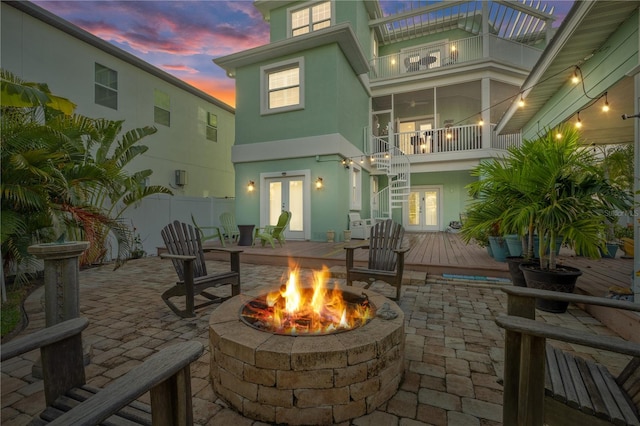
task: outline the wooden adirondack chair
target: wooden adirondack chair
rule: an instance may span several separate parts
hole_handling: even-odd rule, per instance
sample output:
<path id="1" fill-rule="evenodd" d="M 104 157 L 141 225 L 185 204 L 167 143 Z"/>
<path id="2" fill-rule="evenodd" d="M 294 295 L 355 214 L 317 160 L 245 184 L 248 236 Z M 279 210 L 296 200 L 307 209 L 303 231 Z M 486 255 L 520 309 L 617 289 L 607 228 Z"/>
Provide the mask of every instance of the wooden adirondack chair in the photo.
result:
<path id="1" fill-rule="evenodd" d="M 160 257 L 172 259 L 175 268 L 180 281 L 162 294 L 162 298 L 169 307 L 178 315 L 182 317 L 195 317 L 195 309 L 225 301 L 228 297 L 220 297 L 204 291 L 209 288 L 225 285 L 231 285 L 231 297 L 240 293 L 240 253 L 244 250 L 237 248 L 222 248 L 218 247 L 207 249 L 211 250 L 228 252 L 230 256 L 230 271 L 207 274 L 200 234 L 195 228 L 190 225 L 176 220 L 165 227 L 161 232 L 168 253 L 162 253 Z M 186 297 L 185 309 L 180 309 L 170 300 L 175 297 Z M 193 298 L 198 295 L 203 296 L 209 300 L 196 306 Z"/>
<path id="2" fill-rule="evenodd" d="M 376 223 L 370 230 L 369 240 L 352 245 L 345 246 L 346 254 L 347 285 L 352 285 L 353 281 L 361 281 L 368 282 L 366 289 L 376 280 L 380 280 L 396 287 L 396 300 L 400 297 L 403 272 L 404 268 L 404 255 L 411 248 L 403 246 L 404 228 L 390 219 Z M 354 264 L 354 250 L 361 248 L 369 248 L 368 268 L 357 267 Z"/>
<path id="3" fill-rule="evenodd" d="M 46 407 L 30 424 L 38 425 L 50 423 L 57 425 L 87 425 L 108 424 L 113 425 L 154 424 L 193 425 L 193 419 L 190 364 L 200 357 L 204 349 L 203 345 L 196 341 L 183 342 L 164 348 L 102 389 L 87 385 L 86 380 L 81 332 L 90 324 L 86 318 L 73 318 L 3 344 L 0 358 L 2 362 L 40 348 L 43 374 L 43 384 Z M 142 403 L 136 399 L 150 391 L 150 405 Z"/>
<path id="4" fill-rule="evenodd" d="M 277 241 L 281 247 L 285 242 L 284 232 L 289 224 L 291 217 L 291 212 L 287 211 L 283 211 L 280 216 L 276 225 L 269 225 L 264 228 L 256 229 L 253 244 L 254 245 L 259 238 L 263 247 L 264 247 L 266 242 L 269 242 L 273 249 L 275 246 L 275 241 Z"/>

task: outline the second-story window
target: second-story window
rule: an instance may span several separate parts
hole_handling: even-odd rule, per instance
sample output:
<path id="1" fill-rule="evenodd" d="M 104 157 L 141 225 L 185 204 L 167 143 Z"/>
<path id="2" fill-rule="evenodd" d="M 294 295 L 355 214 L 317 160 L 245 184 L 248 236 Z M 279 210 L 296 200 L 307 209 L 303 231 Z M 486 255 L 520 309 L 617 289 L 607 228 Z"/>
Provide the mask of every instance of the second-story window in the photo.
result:
<path id="1" fill-rule="evenodd" d="M 261 109 L 262 113 L 278 112 L 304 108 L 304 62 L 302 58 L 299 58 L 267 66 L 261 68 L 261 72 L 263 76 L 261 94 Z"/>
<path id="2" fill-rule="evenodd" d="M 169 95 L 157 89 L 154 89 L 154 122 L 168 127 L 170 126 L 170 100 Z"/>
<path id="3" fill-rule="evenodd" d="M 208 111 L 207 116 L 206 139 L 216 142 L 218 141 L 218 124 L 217 115 L 216 115 Z"/>
<path id="4" fill-rule="evenodd" d="M 297 36 L 331 26 L 331 1 L 319 2 L 294 11 L 291 14 L 291 36 Z"/>
<path id="5" fill-rule="evenodd" d="M 118 106 L 118 75 L 116 71 L 95 62 L 95 103 L 112 109 L 117 110 Z"/>

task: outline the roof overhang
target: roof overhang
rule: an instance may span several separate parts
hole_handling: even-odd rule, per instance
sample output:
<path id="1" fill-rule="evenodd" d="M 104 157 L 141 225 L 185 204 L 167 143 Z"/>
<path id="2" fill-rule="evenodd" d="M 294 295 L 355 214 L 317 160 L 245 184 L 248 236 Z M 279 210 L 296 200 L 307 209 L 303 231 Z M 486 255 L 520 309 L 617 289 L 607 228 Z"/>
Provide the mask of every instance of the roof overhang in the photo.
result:
<path id="1" fill-rule="evenodd" d="M 573 75 L 576 65 L 582 64 L 594 55 L 618 28 L 640 5 L 640 1 L 577 1 L 572 8 L 551 42 L 521 87 L 526 104 L 526 108 L 519 108 L 518 104 L 519 98 L 514 100 L 496 127 L 498 133 L 515 133 L 527 127 L 538 113 Z M 567 118 L 576 112 L 572 111 Z M 612 102 L 611 95 L 608 100 Z"/>
<path id="2" fill-rule="evenodd" d="M 271 60 L 321 46 L 335 43 L 339 45 L 346 58 L 357 75 L 369 73 L 369 64 L 348 22 L 337 25 L 303 35 L 294 37 L 214 59 L 213 62 L 224 69 L 229 77 L 234 77 L 237 68 Z"/>

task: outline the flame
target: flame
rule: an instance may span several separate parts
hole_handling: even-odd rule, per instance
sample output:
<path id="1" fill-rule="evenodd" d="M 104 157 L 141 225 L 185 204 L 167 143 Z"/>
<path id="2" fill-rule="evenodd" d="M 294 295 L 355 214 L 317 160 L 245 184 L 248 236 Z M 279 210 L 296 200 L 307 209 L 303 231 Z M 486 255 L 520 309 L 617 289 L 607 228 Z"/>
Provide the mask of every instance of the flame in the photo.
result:
<path id="1" fill-rule="evenodd" d="M 260 322 L 266 329 L 285 334 L 316 334 L 327 333 L 338 330 L 349 329 L 362 325 L 372 318 L 374 313 L 366 298 L 363 299 L 364 303 L 349 303 L 345 301 L 337 283 L 334 283 L 333 288 L 329 289 L 327 285 L 330 275 L 328 268 L 324 267 L 319 271 L 313 271 L 311 287 L 302 286 L 300 282 L 300 273 L 298 265 L 291 265 L 285 283 L 277 290 L 267 294 L 264 299 L 264 305 L 257 303 L 250 307 L 251 314 L 242 314 Z"/>

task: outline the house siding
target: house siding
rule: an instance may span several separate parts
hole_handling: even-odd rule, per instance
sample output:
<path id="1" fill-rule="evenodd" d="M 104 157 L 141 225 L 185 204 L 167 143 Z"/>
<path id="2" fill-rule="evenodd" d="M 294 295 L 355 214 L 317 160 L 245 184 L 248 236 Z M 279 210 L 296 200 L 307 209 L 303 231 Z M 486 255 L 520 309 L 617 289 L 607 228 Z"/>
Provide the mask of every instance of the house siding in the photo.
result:
<path id="1" fill-rule="evenodd" d="M 234 116 L 232 107 L 221 108 L 221 103 L 213 98 L 208 102 L 204 93 L 198 95 L 189 92 L 122 59 L 111 53 L 82 40 L 3 2 L 2 6 L 2 67 L 24 80 L 46 83 L 54 94 L 67 98 L 77 104 L 76 113 L 89 117 L 124 121 L 123 132 L 143 126 L 155 126 L 159 131 L 141 141 L 150 148 L 146 153 L 136 158 L 128 167 L 129 171 L 153 169 L 149 184 L 171 186 L 176 196 L 195 197 L 234 197 L 234 175 L 231 160 L 231 149 L 235 136 Z M 96 62 L 118 72 L 118 110 L 105 107 L 94 103 L 94 68 Z M 168 94 L 171 101 L 171 128 L 154 123 L 154 88 Z M 206 139 L 206 111 L 218 115 L 218 143 Z M 187 185 L 176 188 L 174 177 L 176 169 L 187 170 Z M 89 39 L 94 37 L 87 33 Z"/>

